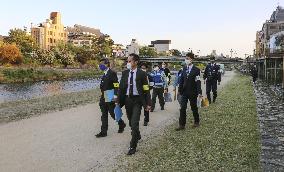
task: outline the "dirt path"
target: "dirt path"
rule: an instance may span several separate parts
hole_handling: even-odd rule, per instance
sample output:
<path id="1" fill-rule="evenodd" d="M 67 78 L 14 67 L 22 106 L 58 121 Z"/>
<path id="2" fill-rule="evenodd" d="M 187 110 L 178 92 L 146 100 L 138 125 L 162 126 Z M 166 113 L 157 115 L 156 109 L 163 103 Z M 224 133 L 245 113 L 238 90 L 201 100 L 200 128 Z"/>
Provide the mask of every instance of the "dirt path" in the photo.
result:
<path id="1" fill-rule="evenodd" d="M 43 172 L 48 171 L 66 171 L 70 172 L 75 171 L 104 171 L 110 167 L 115 162 L 115 158 L 119 155 L 126 153 L 129 145 L 130 137 L 130 130 L 128 126 L 123 134 L 117 134 L 118 127 L 113 120 L 109 119 L 109 126 L 108 137 L 99 139 L 96 139 L 94 135 L 99 132 L 101 123 L 100 118 L 100 110 L 97 103 L 48 114 L 6 124 L 0 125 L 0 171 L 7 171 L 12 172 L 16 171 L 27 172 L 39 171 Z M 150 114 L 150 121 L 149 126 L 145 127 L 141 125 L 140 129 L 142 136 L 141 142 L 150 137 L 157 136 L 167 126 L 175 122 L 178 117 L 178 109 L 179 105 L 176 101 L 165 105 L 166 111 L 157 110 Z M 227 72 L 223 78 L 222 84 L 219 88 L 223 87 L 227 83 L 233 78 L 235 72 Z M 205 94 L 204 84 L 203 86 L 203 93 Z M 143 121 L 143 114 L 140 120 Z M 124 119 L 128 122 L 124 114 Z"/>

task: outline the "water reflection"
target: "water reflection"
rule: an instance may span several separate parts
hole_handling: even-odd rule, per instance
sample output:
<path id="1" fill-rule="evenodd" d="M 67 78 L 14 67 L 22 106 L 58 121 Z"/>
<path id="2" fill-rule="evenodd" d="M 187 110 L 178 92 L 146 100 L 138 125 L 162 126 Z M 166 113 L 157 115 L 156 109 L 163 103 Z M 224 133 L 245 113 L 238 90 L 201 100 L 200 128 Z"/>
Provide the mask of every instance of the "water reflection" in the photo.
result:
<path id="1" fill-rule="evenodd" d="M 48 96 L 55 95 L 59 95 L 65 93 L 77 92 L 87 90 L 93 89 L 98 87 L 100 79 L 96 78 L 95 78 L 90 79 L 71 80 L 61 81 L 45 81 L 32 83 L 10 84 L 0 84 L 0 103 L 12 101 L 17 100 L 25 100 L 33 98 Z"/>

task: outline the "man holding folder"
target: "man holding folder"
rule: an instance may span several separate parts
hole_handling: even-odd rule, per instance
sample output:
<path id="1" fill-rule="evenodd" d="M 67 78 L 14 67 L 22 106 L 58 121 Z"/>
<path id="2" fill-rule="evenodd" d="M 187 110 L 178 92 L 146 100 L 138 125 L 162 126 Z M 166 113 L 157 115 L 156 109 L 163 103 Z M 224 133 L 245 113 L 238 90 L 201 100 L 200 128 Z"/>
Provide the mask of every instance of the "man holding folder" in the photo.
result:
<path id="1" fill-rule="evenodd" d="M 108 112 L 114 120 L 115 118 L 114 110 L 115 106 L 115 101 L 117 98 L 118 88 L 119 86 L 117 74 L 108 67 L 110 67 L 110 63 L 108 59 L 105 58 L 100 60 L 100 64 L 99 67 L 104 73 L 101 79 L 100 85 L 101 95 L 99 104 L 102 114 L 101 119 L 102 123 L 101 128 L 101 132 L 96 135 L 97 138 L 105 137 L 107 136 L 108 124 Z M 118 132 L 119 133 L 123 133 L 124 129 L 127 126 L 121 118 L 118 122 L 119 127 Z"/>

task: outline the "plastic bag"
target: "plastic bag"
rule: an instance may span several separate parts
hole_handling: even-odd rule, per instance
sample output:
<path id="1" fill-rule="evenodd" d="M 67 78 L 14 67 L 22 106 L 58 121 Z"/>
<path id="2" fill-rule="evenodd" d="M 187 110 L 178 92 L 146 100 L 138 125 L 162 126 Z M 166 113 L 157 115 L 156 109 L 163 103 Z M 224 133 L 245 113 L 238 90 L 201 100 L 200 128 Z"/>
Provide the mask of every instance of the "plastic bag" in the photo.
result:
<path id="1" fill-rule="evenodd" d="M 172 102 L 171 94 L 169 93 L 164 93 L 164 96 L 165 102 Z"/>
<path id="2" fill-rule="evenodd" d="M 116 123 L 117 122 L 120 121 L 121 118 L 123 114 L 121 107 L 118 105 L 117 104 L 114 110 Z"/>
<path id="3" fill-rule="evenodd" d="M 209 105 L 209 103 L 208 98 L 202 98 L 201 105 L 203 107 L 208 107 Z"/>

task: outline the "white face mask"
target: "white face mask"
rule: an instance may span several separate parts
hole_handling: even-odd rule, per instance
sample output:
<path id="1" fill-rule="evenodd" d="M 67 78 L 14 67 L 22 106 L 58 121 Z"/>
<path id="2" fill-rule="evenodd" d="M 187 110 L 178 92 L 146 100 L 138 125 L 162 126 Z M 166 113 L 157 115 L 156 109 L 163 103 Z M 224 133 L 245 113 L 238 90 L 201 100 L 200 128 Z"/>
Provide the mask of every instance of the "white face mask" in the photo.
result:
<path id="1" fill-rule="evenodd" d="M 129 69 L 130 71 L 131 67 L 131 63 L 127 63 L 127 69 Z"/>
<path id="2" fill-rule="evenodd" d="M 189 65 L 193 62 L 191 60 L 187 60 L 186 58 L 185 63 L 187 65 Z"/>
<path id="3" fill-rule="evenodd" d="M 155 67 L 154 70 L 157 71 L 159 70 L 159 67 Z"/>
<path id="4" fill-rule="evenodd" d="M 142 71 L 146 72 L 146 69 L 142 69 Z"/>
<path id="5" fill-rule="evenodd" d="M 165 68 L 167 66 L 163 65 L 162 64 L 162 68 Z"/>

